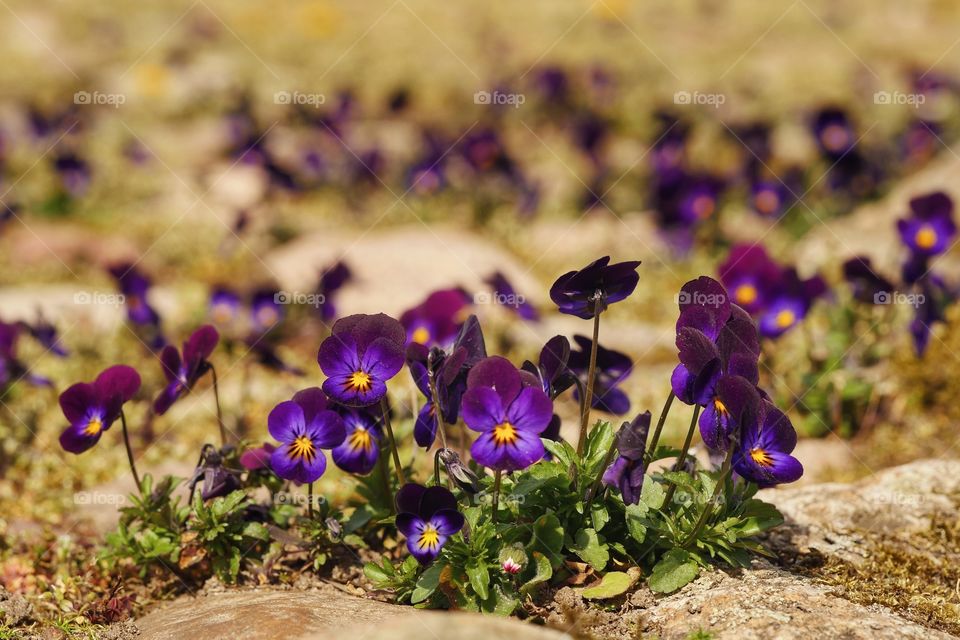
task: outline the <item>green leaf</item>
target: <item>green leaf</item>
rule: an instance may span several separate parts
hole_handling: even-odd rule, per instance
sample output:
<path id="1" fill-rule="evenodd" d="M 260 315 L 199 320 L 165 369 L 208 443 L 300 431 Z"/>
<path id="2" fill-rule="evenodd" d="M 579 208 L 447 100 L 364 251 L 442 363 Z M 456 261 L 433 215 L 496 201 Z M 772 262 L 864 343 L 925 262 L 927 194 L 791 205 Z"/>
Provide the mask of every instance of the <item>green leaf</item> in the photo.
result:
<path id="1" fill-rule="evenodd" d="M 778 526 L 784 522 L 783 515 L 772 505 L 757 499 L 750 499 L 743 506 L 742 520 L 743 524 L 737 528 L 739 536 L 749 537 Z"/>
<path id="2" fill-rule="evenodd" d="M 495 585 L 488 598 L 484 598 L 481 602 L 481 611 L 505 617 L 511 614 L 516 608 L 519 603 L 517 599 L 505 593 L 499 585 Z"/>
<path id="3" fill-rule="evenodd" d="M 416 604 L 424 601 L 432 595 L 436 590 L 439 584 L 441 574 L 445 565 L 439 562 L 436 562 L 425 570 L 418 579 L 414 590 L 411 597 L 411 603 Z"/>
<path id="4" fill-rule="evenodd" d="M 244 528 L 243 532 L 243 536 L 263 541 L 266 541 L 270 539 L 270 533 L 266 526 L 258 522 L 248 522 Z"/>
<path id="5" fill-rule="evenodd" d="M 532 560 L 531 564 L 534 569 L 534 576 L 520 587 L 520 592 L 524 595 L 529 595 L 540 585 L 545 583 L 552 577 L 553 573 L 552 566 L 550 560 L 541 553 L 536 551 L 532 553 Z"/>
<path id="6" fill-rule="evenodd" d="M 601 504 L 595 504 L 591 506 L 591 516 L 595 531 L 600 531 L 609 522 L 610 518 L 609 512 L 605 506 Z"/>
<path id="7" fill-rule="evenodd" d="M 615 571 L 606 573 L 599 583 L 583 590 L 581 593 L 584 599 L 609 599 L 620 595 L 624 593 L 634 584 L 635 580 L 628 573 Z"/>
<path id="8" fill-rule="evenodd" d="M 625 517 L 628 531 L 631 536 L 636 542 L 641 543 L 645 540 L 647 531 L 646 520 L 646 516 L 649 510 L 646 504 L 640 503 L 626 506 L 625 513 Z"/>
<path id="9" fill-rule="evenodd" d="M 607 546 L 601 542 L 597 533 L 594 529 L 582 529 L 576 534 L 573 545 L 570 547 L 583 561 L 587 563 L 597 571 L 602 571 L 609 560 L 609 550 Z"/>
<path id="10" fill-rule="evenodd" d="M 672 593 L 696 578 L 699 572 L 699 567 L 695 557 L 690 553 L 681 549 L 672 549 L 666 553 L 654 567 L 648 580 L 648 584 L 651 590 L 660 593 Z"/>
<path id="11" fill-rule="evenodd" d="M 568 443 L 564 441 L 557 441 L 541 438 L 543 444 L 547 451 L 553 455 L 554 459 L 565 467 L 570 467 L 577 458 L 576 450 Z"/>
<path id="12" fill-rule="evenodd" d="M 550 560 L 553 566 L 559 566 L 563 559 L 561 552 L 564 540 L 564 530 L 556 515 L 549 513 L 541 516 L 534 521 L 532 529 L 532 538 L 528 546 L 529 551 L 540 551 Z"/>
<path id="13" fill-rule="evenodd" d="M 598 422 L 588 435 L 582 463 L 582 467 L 588 477 L 587 481 L 592 482 L 608 452 L 613 445 L 615 437 L 613 426 L 608 422 Z"/>
<path id="14" fill-rule="evenodd" d="M 482 600 L 487 600 L 489 593 L 488 587 L 490 580 L 488 569 L 485 563 L 481 561 L 475 561 L 466 564 L 465 569 L 471 585 L 478 596 Z"/>
<path id="15" fill-rule="evenodd" d="M 389 582 L 390 577 L 380 566 L 372 562 L 364 564 L 363 571 L 365 576 L 379 588 L 380 586 Z"/>
<path id="16" fill-rule="evenodd" d="M 650 510 L 658 510 L 662 508 L 666 496 L 665 492 L 660 483 L 651 480 L 644 483 L 641 490 L 641 500 Z"/>

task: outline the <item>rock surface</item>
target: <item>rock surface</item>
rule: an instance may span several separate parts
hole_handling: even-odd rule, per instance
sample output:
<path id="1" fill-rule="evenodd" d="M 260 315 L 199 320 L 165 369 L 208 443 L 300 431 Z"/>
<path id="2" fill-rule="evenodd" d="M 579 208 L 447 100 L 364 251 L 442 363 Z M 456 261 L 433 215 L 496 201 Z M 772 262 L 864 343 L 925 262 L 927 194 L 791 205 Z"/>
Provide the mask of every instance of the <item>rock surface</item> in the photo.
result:
<path id="1" fill-rule="evenodd" d="M 331 587 L 313 591 L 275 590 L 251 590 L 226 592 L 179 600 L 165 608 L 152 612 L 137 622 L 143 640 L 180 640 L 184 638 L 246 640 L 332 640 L 336 638 L 362 638 L 366 640 L 418 640 L 446 637 L 473 640 L 506 637 L 524 640 L 554 640 L 566 637 L 562 633 L 514 620 L 469 614 L 455 614 L 419 611 L 415 609 L 352 596 Z"/>

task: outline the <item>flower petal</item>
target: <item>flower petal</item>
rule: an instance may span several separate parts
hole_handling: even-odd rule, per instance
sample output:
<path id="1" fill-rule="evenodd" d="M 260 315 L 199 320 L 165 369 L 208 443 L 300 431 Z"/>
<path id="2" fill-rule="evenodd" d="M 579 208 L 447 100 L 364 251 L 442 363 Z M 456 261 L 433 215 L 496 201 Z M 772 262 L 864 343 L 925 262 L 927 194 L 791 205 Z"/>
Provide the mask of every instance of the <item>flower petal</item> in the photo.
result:
<path id="1" fill-rule="evenodd" d="M 296 437 L 304 433 L 306 425 L 303 409 L 294 401 L 284 401 L 275 406 L 268 417 L 268 430 L 271 436 L 282 443 L 292 442 Z"/>
<path id="2" fill-rule="evenodd" d="M 481 386 L 470 389 L 463 395 L 461 406 L 461 416 L 469 429 L 476 431 L 489 431 L 504 420 L 504 411 L 501 398 L 492 387 Z"/>

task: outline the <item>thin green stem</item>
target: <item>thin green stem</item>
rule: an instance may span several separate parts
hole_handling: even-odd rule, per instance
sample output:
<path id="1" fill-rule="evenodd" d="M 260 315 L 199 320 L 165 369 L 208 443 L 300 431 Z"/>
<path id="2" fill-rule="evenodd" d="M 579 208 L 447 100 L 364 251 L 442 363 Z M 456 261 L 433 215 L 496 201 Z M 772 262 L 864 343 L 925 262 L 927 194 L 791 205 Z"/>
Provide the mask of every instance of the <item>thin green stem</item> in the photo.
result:
<path id="1" fill-rule="evenodd" d="M 388 435 L 389 445 L 391 449 L 397 477 L 400 487 L 404 486 L 405 482 L 401 461 L 399 455 L 396 441 L 393 432 L 389 416 L 389 409 L 386 396 L 381 399 L 381 410 L 384 425 Z"/>
<path id="2" fill-rule="evenodd" d="M 120 414 L 122 429 L 122 433 L 127 455 L 130 468 L 138 491 L 140 490 L 141 484 L 140 478 L 135 465 L 135 461 L 131 445 L 124 411 L 121 409 Z"/>
<path id="3" fill-rule="evenodd" d="M 437 429 L 440 436 L 441 444 L 442 448 L 447 448 L 447 444 L 445 430 L 445 423 L 443 415 L 443 410 L 440 402 L 438 389 L 434 373 L 431 369 L 428 373 L 433 411 L 437 424 Z"/>
<path id="4" fill-rule="evenodd" d="M 676 396 L 672 389 L 669 394 L 662 410 L 651 441 L 647 451 L 648 455 L 653 453 L 658 445 L 661 434 L 673 402 Z"/>
<path id="5" fill-rule="evenodd" d="M 497 523 L 497 519 L 499 504 L 499 496 L 501 487 L 502 473 L 501 469 L 494 472 L 495 473 L 492 502 L 492 521 L 495 525 Z"/>
<path id="6" fill-rule="evenodd" d="M 211 364 L 211 371 L 213 387 L 215 397 L 218 425 L 220 434 L 221 446 L 225 446 L 227 444 L 226 431 L 222 416 L 217 374 L 215 369 Z"/>
<path id="7" fill-rule="evenodd" d="M 311 520 L 314 516 L 314 483 L 312 482 L 308 484 L 308 516 Z"/>
<path id="8" fill-rule="evenodd" d="M 435 453 L 434 458 L 434 477 L 435 485 L 440 486 L 440 461 L 439 459 L 442 449 L 438 449 Z"/>
<path id="9" fill-rule="evenodd" d="M 674 471 L 679 471 L 682 467 L 684 463 L 690 447 L 699 416 L 701 407 L 698 405 L 694 405 L 694 412 L 683 444 L 679 455 L 672 469 Z M 676 489 L 676 484 L 671 484 L 664 501 L 665 508 L 670 504 Z"/>
<path id="10" fill-rule="evenodd" d="M 697 536 L 714 511 L 713 506 L 719 497 L 725 486 L 727 480 L 731 473 L 732 459 L 735 448 L 734 444 L 731 443 L 721 468 L 721 472 L 711 497 L 705 505 L 698 520 L 682 545 L 685 548 L 695 541 Z"/>
<path id="11" fill-rule="evenodd" d="M 585 446 L 593 396 L 595 374 L 596 372 L 596 365 L 600 320 L 601 313 L 598 311 L 594 316 L 593 332 L 586 387 L 583 399 L 583 404 L 581 410 L 581 423 L 577 449 L 578 455 L 582 455 Z"/>

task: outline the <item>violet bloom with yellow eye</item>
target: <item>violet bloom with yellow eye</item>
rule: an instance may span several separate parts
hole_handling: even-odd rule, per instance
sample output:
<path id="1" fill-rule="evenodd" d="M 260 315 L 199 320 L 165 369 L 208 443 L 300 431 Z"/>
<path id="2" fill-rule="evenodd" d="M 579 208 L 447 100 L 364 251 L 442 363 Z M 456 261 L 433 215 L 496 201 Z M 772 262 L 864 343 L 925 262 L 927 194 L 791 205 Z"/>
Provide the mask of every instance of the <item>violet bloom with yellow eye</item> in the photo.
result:
<path id="1" fill-rule="evenodd" d="M 953 218 L 953 203 L 950 197 L 941 191 L 910 199 L 910 204 L 911 216 L 898 220 L 897 225 L 902 241 L 913 253 L 923 256 L 931 256 L 941 254 L 949 248 L 957 232 L 957 228 Z"/>
<path id="2" fill-rule="evenodd" d="M 605 256 L 578 270 L 569 272 L 559 277 L 551 287 L 550 296 L 561 312 L 585 319 L 592 319 L 595 315 L 603 312 L 611 304 L 625 299 L 634 291 L 639 281 L 639 276 L 636 270 L 641 261 L 630 261 L 609 265 L 610 257 Z"/>
<path id="3" fill-rule="evenodd" d="M 405 536 L 408 550 L 420 564 L 427 564 L 436 559 L 447 540 L 461 530 L 465 523 L 465 518 L 457 509 L 457 502 L 453 494 L 444 487 L 436 486 L 428 488 L 421 485 L 411 483 L 405 485 L 397 492 L 396 499 L 397 512 L 396 525 L 399 531 Z"/>
<path id="4" fill-rule="evenodd" d="M 284 317 L 284 309 L 282 303 L 286 303 L 285 294 L 268 289 L 264 289 L 253 293 L 251 300 L 250 309 L 254 333 L 261 334 L 268 332 L 278 325 Z"/>
<path id="5" fill-rule="evenodd" d="M 345 429 L 345 437 L 342 443 L 333 449 L 331 453 L 334 461 L 337 466 L 345 471 L 360 475 L 366 475 L 374 469 L 380 454 L 380 443 L 382 438 L 381 423 L 381 418 L 364 409 L 337 406 L 333 408 L 341 416 Z"/>
<path id="6" fill-rule="evenodd" d="M 797 443 L 797 435 L 787 416 L 768 401 L 763 401 L 763 417 L 744 425 L 741 441 L 732 459 L 733 469 L 738 475 L 763 487 L 767 487 L 795 481 L 803 475 L 803 468 L 800 462 L 791 455 Z"/>
<path id="7" fill-rule="evenodd" d="M 826 293 L 826 283 L 821 277 L 817 276 L 804 280 L 799 277 L 795 269 L 789 268 L 782 271 L 776 285 L 775 291 L 766 307 L 760 313 L 757 321 L 761 335 L 771 338 L 777 338 L 795 326 L 806 316 L 814 302 Z"/>
<path id="8" fill-rule="evenodd" d="M 270 456 L 270 464 L 275 473 L 281 478 L 303 484 L 312 483 L 322 476 L 326 468 L 326 458 L 320 449 L 331 449 L 341 444 L 345 437 L 345 427 L 339 415 L 328 408 L 326 396 L 320 389 L 313 387 L 298 392 L 291 401 L 282 402 L 273 409 L 268 417 L 268 431 L 280 443 Z"/>
<path id="9" fill-rule="evenodd" d="M 779 266 L 769 257 L 765 249 L 759 245 L 737 245 L 732 247 L 727 259 L 718 269 L 720 278 L 730 295 L 730 300 L 752 314 L 758 312 L 768 301 L 770 293 L 780 274 Z"/>
<path id="10" fill-rule="evenodd" d="M 348 406 L 361 407 L 373 405 L 386 396 L 386 382 L 397 374 L 404 364 L 404 346 L 406 335 L 402 325 L 396 320 L 384 314 L 367 315 L 357 314 L 338 320 L 333 326 L 331 335 L 322 342 L 317 358 L 321 369 L 327 377 L 323 384 L 323 391 L 335 401 Z"/>
<path id="11" fill-rule="evenodd" d="M 470 302 L 470 296 L 461 288 L 452 288 L 432 292 L 424 301 L 403 313 L 400 318 L 400 322 L 406 330 L 407 342 L 431 346 L 448 347 L 455 339 L 466 316 Z"/>
<path id="12" fill-rule="evenodd" d="M 539 386 L 525 386 L 520 372 L 505 358 L 494 356 L 479 362 L 468 374 L 468 388 L 462 399 L 461 411 L 464 422 L 471 429 L 481 433 L 470 449 L 474 461 L 497 471 L 511 471 L 522 470 L 542 458 L 546 452 L 539 436 L 548 428 L 553 414 L 552 402 Z"/>
<path id="13" fill-rule="evenodd" d="M 59 402 L 64 415 L 71 424 L 60 436 L 60 443 L 63 449 L 72 453 L 79 454 L 91 448 L 98 442 L 102 435 L 120 416 L 123 404 L 131 399 L 140 388 L 141 380 L 139 375 L 133 368 L 123 365 L 116 365 L 101 372 L 93 383 L 78 383 L 71 386 L 60 395 Z"/>

